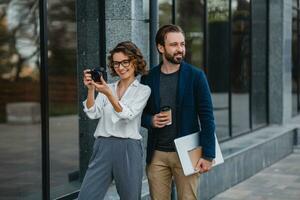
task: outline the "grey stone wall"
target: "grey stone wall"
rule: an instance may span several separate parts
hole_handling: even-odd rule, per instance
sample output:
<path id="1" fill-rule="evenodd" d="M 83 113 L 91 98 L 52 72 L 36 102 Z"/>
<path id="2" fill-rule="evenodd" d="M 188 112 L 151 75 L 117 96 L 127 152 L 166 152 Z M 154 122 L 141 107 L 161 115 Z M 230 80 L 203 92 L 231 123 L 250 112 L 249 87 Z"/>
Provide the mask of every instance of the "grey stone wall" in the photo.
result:
<path id="1" fill-rule="evenodd" d="M 148 64 L 149 64 L 149 24 L 146 20 L 148 16 L 144 15 L 143 1 L 139 0 L 126 0 L 122 1 L 116 0 L 105 0 L 105 10 L 106 42 L 106 51 L 107 57 L 110 50 L 116 46 L 120 42 L 124 41 L 129 40 L 135 43 L 141 50 Z M 144 145 L 146 147 L 147 132 L 146 129 L 141 128 L 141 133 L 143 137 Z M 113 81 L 116 79 L 108 75 L 108 81 Z"/>
<path id="2" fill-rule="evenodd" d="M 84 69 L 99 67 L 101 58 L 100 51 L 100 43 L 101 31 L 105 32 L 105 51 L 107 56 L 110 50 L 119 42 L 127 40 L 133 41 L 141 50 L 149 64 L 149 43 L 148 34 L 149 30 L 148 25 L 145 20 L 143 9 L 143 1 L 137 0 L 105 0 L 101 1 L 95 0 L 76 0 L 77 45 L 77 58 L 78 80 L 78 90 L 79 100 L 78 104 L 79 112 L 79 125 L 80 159 L 80 177 L 81 181 L 84 176 L 86 169 L 92 150 L 94 140 L 93 135 L 97 122 L 97 120 L 89 120 L 82 110 L 82 102 L 86 97 L 86 89 L 82 83 L 83 82 L 81 74 Z M 105 30 L 100 30 L 100 22 L 104 20 L 104 19 L 100 19 L 101 14 L 101 6 L 104 6 L 105 4 Z M 108 82 L 114 81 L 113 77 L 108 76 Z M 142 134 L 146 134 L 144 130 Z"/>
<path id="3" fill-rule="evenodd" d="M 292 102 L 291 89 L 291 46 L 292 34 L 291 30 L 292 22 L 292 0 L 271 0 L 269 7 L 269 28 L 270 32 L 269 37 L 269 117 L 270 123 L 274 123 L 281 124 L 287 121 L 291 118 L 292 114 L 291 109 Z"/>
<path id="4" fill-rule="evenodd" d="M 126 0 L 122 1 L 116 0 L 105 0 L 105 10 L 106 42 L 106 54 L 108 55 L 110 50 L 116 46 L 120 42 L 127 40 L 134 42 L 141 50 L 149 67 L 149 23 L 146 21 L 149 16 L 145 16 L 143 5 L 143 1 L 139 0 Z M 146 147 L 147 132 L 146 129 L 141 128 L 141 133 L 143 137 L 144 145 Z M 115 78 L 109 76 L 109 81 L 115 80 Z"/>
<path id="5" fill-rule="evenodd" d="M 254 126 L 258 124 L 262 124 L 266 122 L 267 110 L 267 101 L 266 103 L 267 95 L 267 44 L 268 46 L 267 39 L 267 0 L 252 0 L 252 28 L 251 26 L 252 34 L 251 43 L 252 47 L 251 70 L 251 78 L 252 90 L 251 94 L 252 112 L 252 121 Z"/>
<path id="6" fill-rule="evenodd" d="M 82 76 L 81 75 L 84 69 L 89 68 L 93 68 L 99 66 L 100 61 L 99 46 L 99 0 L 76 0 L 76 12 L 77 34 L 77 59 L 78 81 L 78 94 L 79 102 L 78 100 L 79 116 L 79 150 L 80 158 L 79 164 L 80 168 L 79 172 L 80 180 L 82 180 L 84 176 L 91 153 L 93 145 L 93 135 L 97 122 L 96 120 L 92 120 L 88 119 L 82 109 L 82 102 L 86 97 L 86 89 L 83 84 Z"/>
<path id="7" fill-rule="evenodd" d="M 248 135 L 225 142 L 221 146 L 225 162 L 222 164 L 213 168 L 213 170 L 208 173 L 203 174 L 200 179 L 200 200 L 207 200 L 221 192 L 231 187 L 248 178 L 286 156 L 293 151 L 294 135 L 295 128 L 293 126 L 289 127 L 285 127 L 273 126 L 274 127 L 269 127 Z"/>
<path id="8" fill-rule="evenodd" d="M 269 61 L 269 119 L 271 123 L 283 124 L 291 118 L 291 50 L 292 0 L 271 0 L 269 7 Z M 226 160 L 224 164 L 217 167 L 210 173 L 204 175 L 201 179 L 200 193 L 201 199 L 206 199 L 248 177 L 291 152 L 292 148 L 292 135 L 289 131 L 283 135 L 278 135 L 277 139 L 273 139 L 264 142 L 264 144 L 256 142 L 256 145 L 246 149 L 230 155 L 226 155 L 226 148 L 221 149 L 225 152 Z M 84 174 L 92 148 L 93 139 L 92 135 L 94 131 L 97 121 L 93 121 L 87 118 L 83 112 L 81 103 L 86 97 L 86 90 L 83 86 L 80 74 L 85 67 L 98 67 L 100 62 L 99 44 L 99 1 L 97 0 L 76 0 L 77 14 L 78 61 L 79 109 L 80 165 L 81 178 Z M 149 32 L 148 23 L 146 23 L 141 0 L 105 0 L 105 23 L 106 45 L 106 54 L 118 43 L 125 40 L 130 40 L 137 44 L 149 62 Z M 262 19 L 264 13 L 259 11 L 263 9 L 262 0 L 253 0 L 253 26 L 257 28 L 252 32 L 254 41 L 252 43 L 254 51 L 252 56 L 253 68 L 252 72 L 256 74 L 256 78 L 264 77 L 264 72 L 260 71 L 264 64 L 262 61 L 265 48 L 260 46 L 262 44 L 254 39 L 264 36 L 262 31 L 265 25 Z M 233 149 L 238 147 L 228 147 L 228 152 Z M 254 141 L 253 138 L 248 138 L 248 141 Z M 236 144 L 236 139 L 230 142 Z M 109 81 L 114 80 L 109 76 Z M 269 133 L 274 136 L 274 131 Z M 249 133 L 250 137 L 255 136 Z M 253 84 L 260 82 L 256 81 Z"/>
<path id="9" fill-rule="evenodd" d="M 122 1 L 116 0 L 105 0 L 105 10 L 106 36 L 106 51 L 107 53 L 120 42 L 127 40 L 134 42 L 141 50 L 147 61 L 149 64 L 149 41 L 148 37 L 149 27 L 148 29 L 149 24 L 145 20 L 146 16 L 144 16 L 143 7 L 143 1 L 139 0 L 126 0 Z"/>

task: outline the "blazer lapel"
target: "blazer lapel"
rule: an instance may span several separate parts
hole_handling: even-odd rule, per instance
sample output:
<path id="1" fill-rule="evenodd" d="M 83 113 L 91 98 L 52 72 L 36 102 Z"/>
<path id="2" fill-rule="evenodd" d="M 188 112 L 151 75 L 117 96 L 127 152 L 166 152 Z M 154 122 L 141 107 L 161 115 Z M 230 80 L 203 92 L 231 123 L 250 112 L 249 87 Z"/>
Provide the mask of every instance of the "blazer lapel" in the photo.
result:
<path id="1" fill-rule="evenodd" d="M 155 70 L 153 76 L 153 90 L 155 106 L 155 111 L 158 112 L 160 111 L 160 88 L 159 90 L 160 82 L 160 75 L 161 63 Z"/>
<path id="2" fill-rule="evenodd" d="M 179 76 L 178 85 L 177 100 L 178 100 L 177 104 L 179 107 L 180 109 L 180 106 L 182 103 L 183 98 L 185 89 L 186 83 L 188 80 L 188 67 L 184 64 L 186 63 L 182 62 L 180 67 Z"/>

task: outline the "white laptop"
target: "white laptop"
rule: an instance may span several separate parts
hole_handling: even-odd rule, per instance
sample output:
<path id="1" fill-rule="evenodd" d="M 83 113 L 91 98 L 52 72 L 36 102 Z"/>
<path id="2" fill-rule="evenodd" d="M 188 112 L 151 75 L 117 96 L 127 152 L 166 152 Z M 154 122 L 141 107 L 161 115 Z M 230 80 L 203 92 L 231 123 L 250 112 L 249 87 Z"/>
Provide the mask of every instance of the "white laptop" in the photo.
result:
<path id="1" fill-rule="evenodd" d="M 174 140 L 177 152 L 182 166 L 183 170 L 185 176 L 191 175 L 198 172 L 195 169 L 195 167 L 197 162 L 200 158 L 202 154 L 202 150 L 200 145 L 199 147 L 199 132 L 197 132 L 192 134 L 178 138 Z M 216 156 L 213 162 L 213 166 L 215 166 L 224 162 L 223 156 L 216 136 L 215 135 L 215 140 Z"/>

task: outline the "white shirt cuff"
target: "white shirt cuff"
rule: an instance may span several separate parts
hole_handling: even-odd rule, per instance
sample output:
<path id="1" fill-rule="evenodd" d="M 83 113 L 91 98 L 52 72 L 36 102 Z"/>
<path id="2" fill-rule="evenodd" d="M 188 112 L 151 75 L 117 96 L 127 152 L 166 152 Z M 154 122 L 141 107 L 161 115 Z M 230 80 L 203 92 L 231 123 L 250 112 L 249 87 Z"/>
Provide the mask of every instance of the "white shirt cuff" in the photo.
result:
<path id="1" fill-rule="evenodd" d="M 83 100 L 83 104 L 84 108 L 83 111 L 87 113 L 87 112 L 91 113 L 95 112 L 96 108 L 95 103 L 92 107 L 88 108 L 87 107 L 86 103 L 87 101 L 86 99 L 84 102 Z"/>
<path id="2" fill-rule="evenodd" d="M 129 111 L 127 106 L 125 105 L 127 104 L 125 104 L 120 101 L 119 102 L 120 106 L 122 107 L 122 111 L 120 112 L 116 112 L 114 109 L 114 115 L 112 117 L 112 122 L 115 123 L 119 121 L 121 119 L 127 119 L 133 116 L 132 112 Z"/>

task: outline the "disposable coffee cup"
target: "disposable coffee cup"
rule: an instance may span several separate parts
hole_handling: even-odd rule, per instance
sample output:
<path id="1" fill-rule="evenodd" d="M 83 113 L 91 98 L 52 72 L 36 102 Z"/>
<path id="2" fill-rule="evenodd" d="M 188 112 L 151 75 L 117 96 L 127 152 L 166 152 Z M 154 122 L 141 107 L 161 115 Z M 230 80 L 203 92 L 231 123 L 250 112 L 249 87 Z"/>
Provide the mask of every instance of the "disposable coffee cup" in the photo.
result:
<path id="1" fill-rule="evenodd" d="M 172 123 L 172 116 L 171 107 L 169 106 L 164 106 L 161 108 L 161 112 L 169 114 L 168 115 L 169 121 L 166 125 L 171 125 Z"/>

